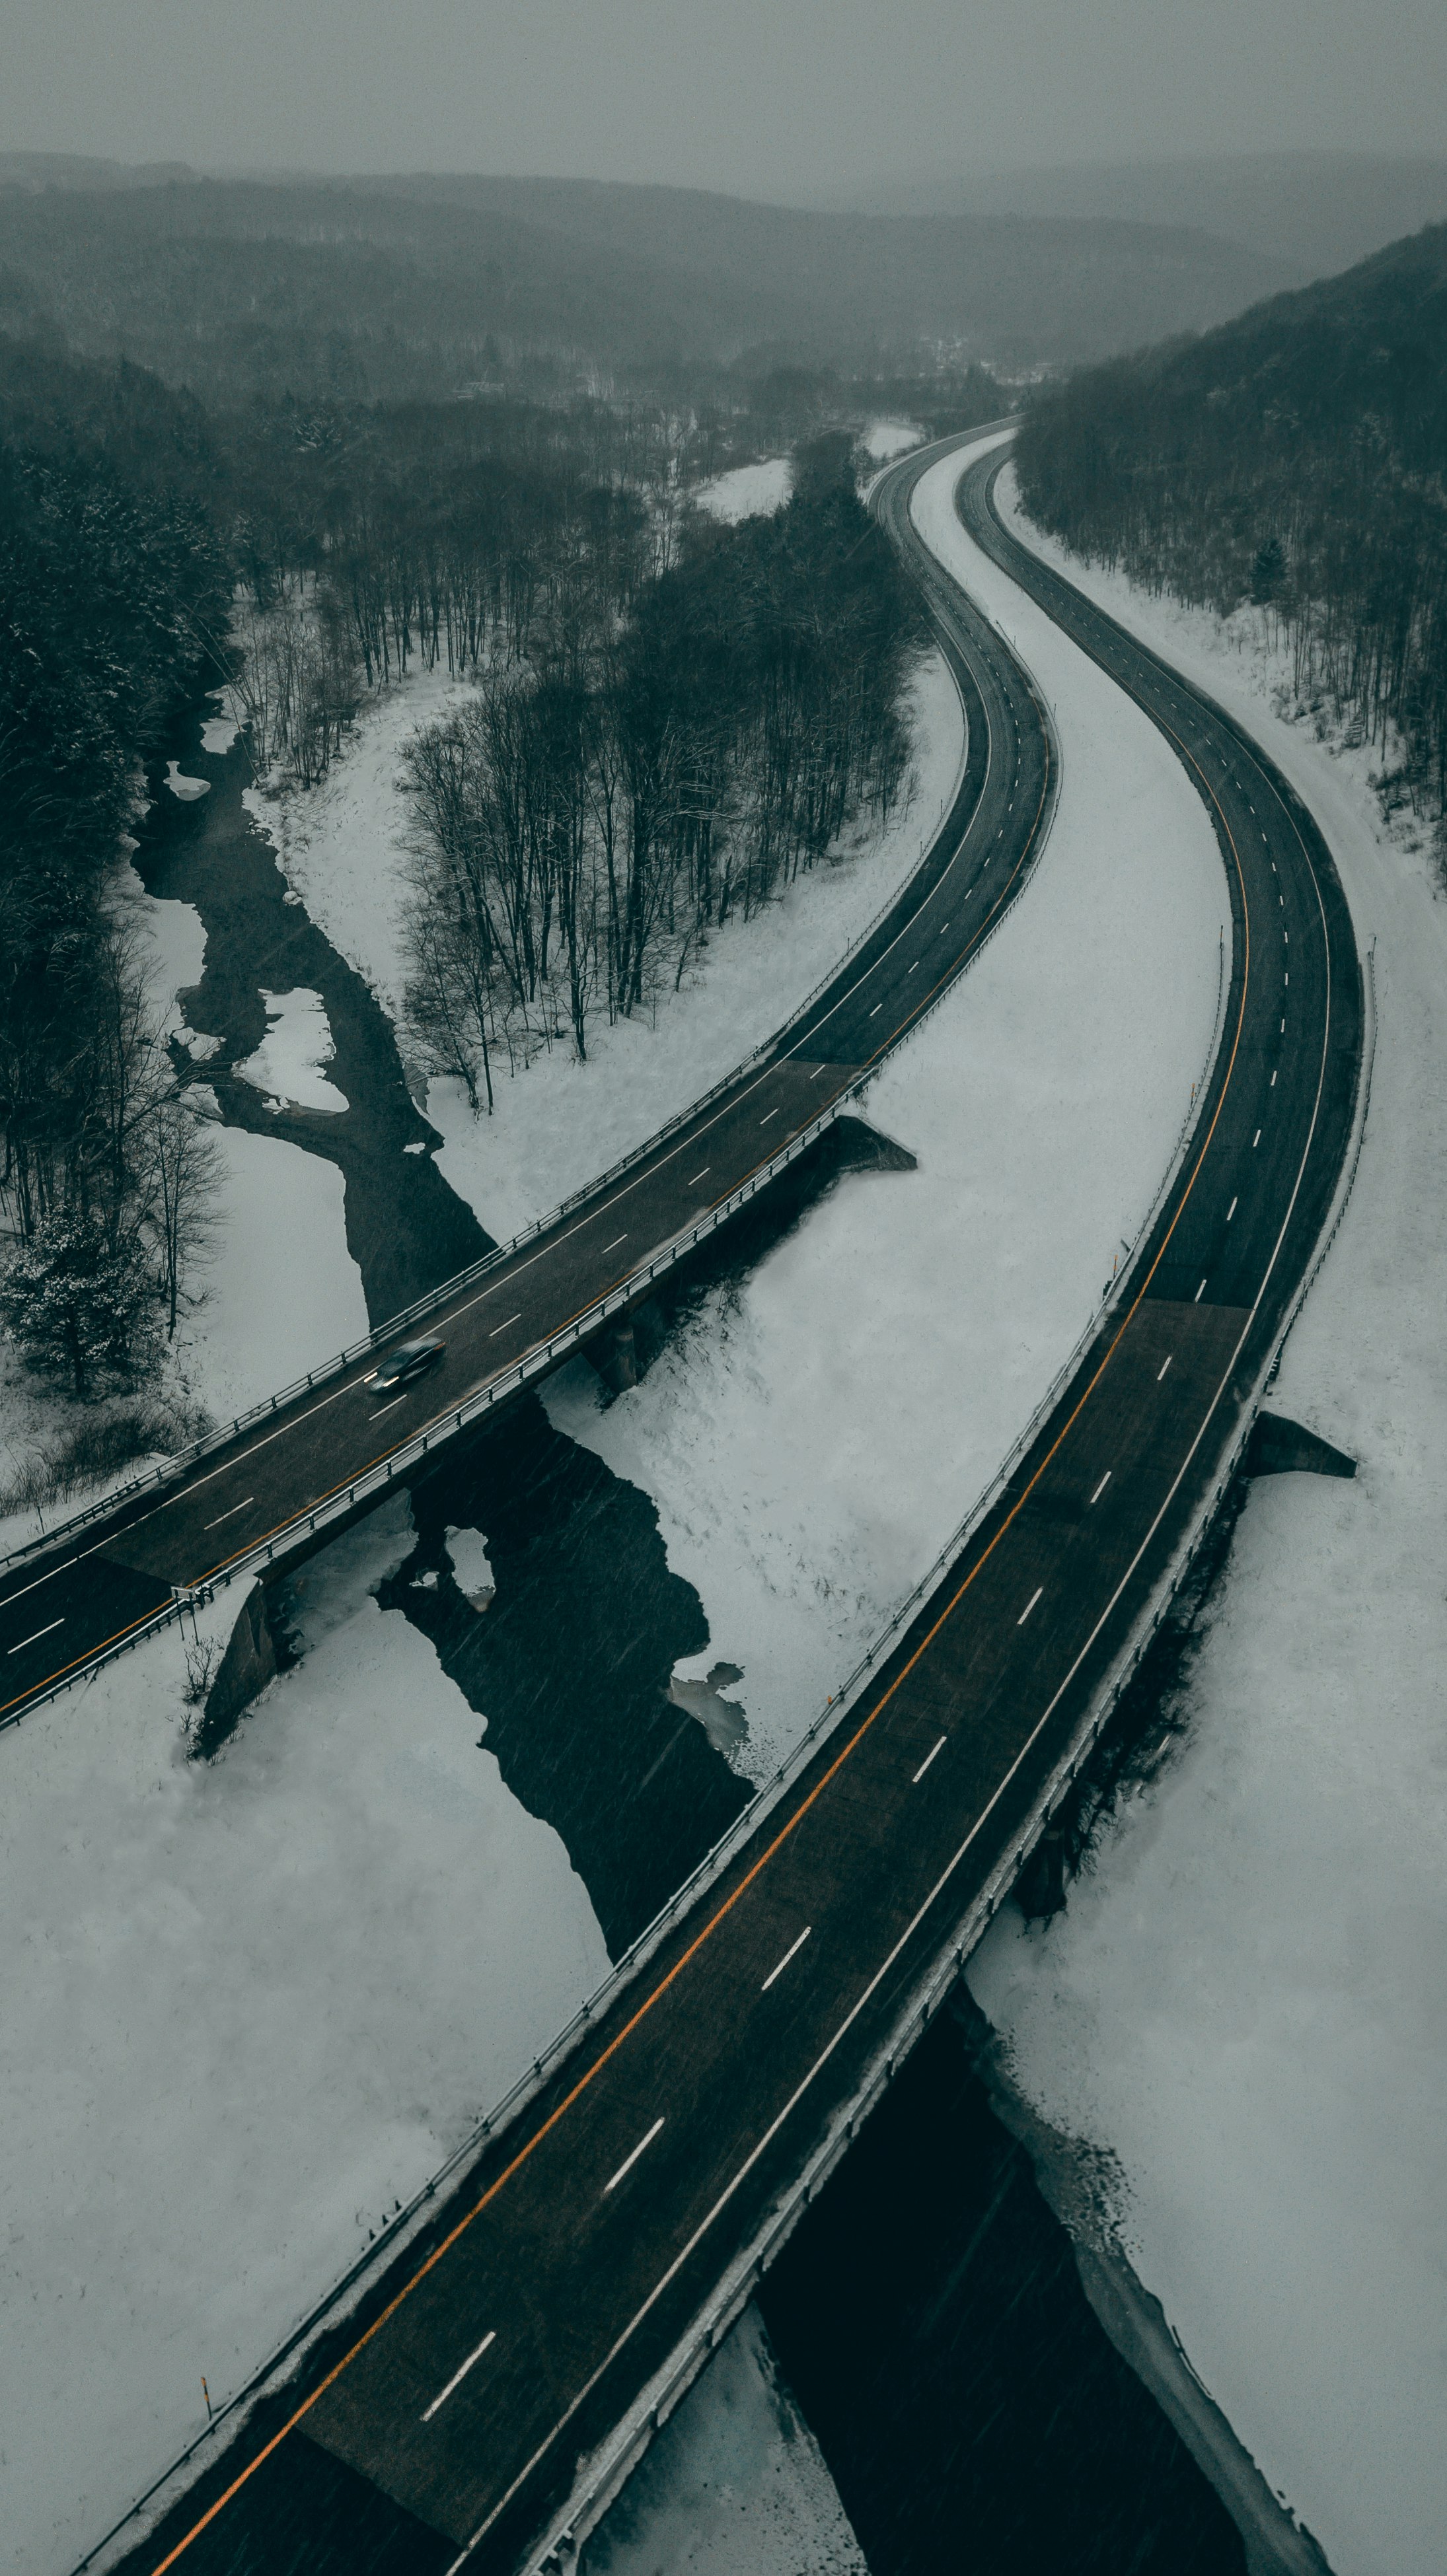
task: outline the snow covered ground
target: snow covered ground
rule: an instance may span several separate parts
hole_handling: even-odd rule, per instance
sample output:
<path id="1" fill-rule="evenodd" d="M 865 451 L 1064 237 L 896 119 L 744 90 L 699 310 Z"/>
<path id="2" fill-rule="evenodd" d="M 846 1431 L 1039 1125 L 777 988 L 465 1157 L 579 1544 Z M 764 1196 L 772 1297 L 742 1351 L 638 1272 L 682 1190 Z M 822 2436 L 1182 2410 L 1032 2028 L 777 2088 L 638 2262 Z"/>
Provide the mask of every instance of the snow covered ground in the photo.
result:
<path id="1" fill-rule="evenodd" d="M 822 2456 L 781 2377 L 762 2319 L 751 2304 L 673 2416 L 582 2554 L 583 2576 L 868 2576 L 866 2563 Z"/>
<path id="2" fill-rule="evenodd" d="M 788 456 L 779 456 L 729 470 L 694 487 L 689 497 L 697 506 L 719 521 L 734 525 L 752 516 L 772 514 L 787 501 L 792 487 L 792 462 Z"/>
<path id="3" fill-rule="evenodd" d="M 273 1685 L 216 1763 L 185 1759 L 181 1638 L 172 1630 L 6 1736 L 0 1835 L 0 1952 L 6 1959 L 0 2125 L 0 2243 L 10 2330 L 0 2341 L 0 2567 L 7 2576 L 59 2576 L 203 2422 L 202 2372 L 215 2400 L 237 2385 L 465 2135 L 607 1970 L 602 1934 L 561 1841 L 506 1790 L 471 1710 L 402 1613 L 379 1611 L 370 1590 L 412 1543 L 404 1497 L 313 1560 L 300 1595 L 305 1660 Z M 238 1600 L 223 1593 L 213 1619 L 228 1630 Z M 56 2440 L 59 2425 L 85 2425 L 85 2441 Z"/>
<path id="4" fill-rule="evenodd" d="M 1343 875 L 1362 943 L 1375 936 L 1380 1026 L 1366 1144 L 1346 1220 L 1288 1347 L 1272 1403 L 1357 1455 L 1355 1483 L 1277 1476 L 1253 1487 L 1187 1694 L 1191 1731 L 1158 1784 L 1132 1804 L 1048 1932 L 1003 1917 L 972 1964 L 971 1986 L 1012 2047 L 1017 2081 L 1056 2126 L 1111 2151 L 1126 2177 L 1126 2247 L 1236 2431 L 1344 2576 L 1440 2576 L 1447 2523 L 1447 2353 L 1442 2332 L 1447 2216 L 1441 2185 L 1447 2114 L 1447 2007 L 1442 1976 L 1447 1779 L 1442 1677 L 1447 1668 L 1447 1365 L 1440 1319 L 1447 1253 L 1447 910 L 1422 831 L 1381 822 L 1366 752 L 1317 740 L 1314 721 L 1285 721 L 1272 702 L 1287 680 L 1249 611 L 1225 625 L 1080 565 L 1021 525 L 1022 535 L 1248 724 L 1319 816 Z"/>
<path id="5" fill-rule="evenodd" d="M 923 433 L 917 424 L 892 418 L 875 420 L 866 432 L 864 444 L 870 457 L 881 464 L 922 443 Z"/>
<path id="6" fill-rule="evenodd" d="M 362 1276 L 346 1245 L 342 1174 L 333 1164 L 288 1142 L 221 1126 L 211 1128 L 220 1160 L 214 1255 L 198 1281 L 203 1303 L 182 1317 L 176 1359 L 187 1389 L 219 1420 L 234 1415 L 368 1331 Z M 320 1072 L 331 1053 L 330 1033 L 319 995 L 300 993 L 268 997 L 268 1038 L 243 1070 L 265 1090 L 333 1111 L 346 1107 L 344 1096 Z M 164 1011 L 163 1027 L 177 1030 L 204 1066 L 204 1045 L 183 1029 L 176 995 L 200 981 L 207 937 L 196 908 L 179 900 L 151 898 L 136 879 L 132 903 L 151 952 L 152 990 Z"/>
<path id="7" fill-rule="evenodd" d="M 405 678 L 366 701 L 341 754 L 322 783 L 310 789 L 247 790 L 243 800 L 254 821 L 276 848 L 280 870 L 337 951 L 360 973 L 395 1024 L 407 973 L 402 942 L 406 882 L 403 846 L 408 814 L 396 780 L 402 747 L 420 727 L 439 721 L 476 694 L 472 683 L 449 676 L 444 664 L 429 672 L 418 663 Z"/>
<path id="8" fill-rule="evenodd" d="M 749 1732 L 733 1758 L 756 1779 L 771 1771 L 917 1580 L 992 1473 L 1091 1315 L 1122 1238 L 1132 1238 L 1160 1182 L 1208 1046 L 1215 1008 L 1223 875 L 1204 811 L 1160 735 L 968 541 L 950 506 L 958 458 L 924 476 L 914 506 L 924 533 L 1016 635 L 1056 707 L 1064 757 L 1060 808 L 1039 873 L 1003 930 L 955 992 L 870 1086 L 864 1114 L 919 1156 L 916 1174 L 850 1177 L 751 1278 L 740 1300 L 718 1293 L 636 1389 L 609 1404 L 585 1363 L 550 1380 L 544 1396 L 553 1421 L 655 1497 L 671 1566 L 696 1586 L 710 1621 L 711 1644 L 686 1677 L 722 1657 L 744 1671 L 728 1695 L 745 1706 Z"/>

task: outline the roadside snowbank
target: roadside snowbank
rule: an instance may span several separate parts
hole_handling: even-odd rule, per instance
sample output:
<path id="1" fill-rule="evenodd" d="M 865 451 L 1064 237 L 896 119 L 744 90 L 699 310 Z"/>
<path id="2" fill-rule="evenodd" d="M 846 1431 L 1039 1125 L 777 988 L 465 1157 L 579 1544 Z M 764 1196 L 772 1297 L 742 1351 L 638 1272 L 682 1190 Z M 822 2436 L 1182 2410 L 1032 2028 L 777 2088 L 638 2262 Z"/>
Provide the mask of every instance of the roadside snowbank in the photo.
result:
<path id="1" fill-rule="evenodd" d="M 1003 1916 L 971 1966 L 973 1991 L 1012 2046 L 1017 2081 L 1055 2125 L 1112 2151 L 1126 2175 L 1126 2249 L 1237 2432 L 1343 2576 L 1438 2576 L 1447 2521 L 1442 2283 L 1447 2261 L 1440 2144 L 1447 2127 L 1447 2013 L 1442 1986 L 1447 1770 L 1441 1679 L 1446 1666 L 1447 1381 L 1440 1288 L 1447 1265 L 1447 910 L 1410 827 L 1384 828 L 1370 791 L 1368 754 L 1332 751 L 1272 712 L 1263 692 L 1284 678 L 1243 618 L 1227 628 L 1083 566 L 1021 523 L 1020 534 L 1250 726 L 1318 815 L 1342 872 L 1362 941 L 1375 934 L 1380 1023 L 1370 1117 L 1355 1192 L 1340 1234 L 1289 1344 L 1272 1402 L 1359 1457 L 1354 1484 L 1276 1476 L 1254 1486 L 1186 1695 L 1192 1730 L 1161 1781 L 1129 1809 L 1048 1933 Z"/>
<path id="2" fill-rule="evenodd" d="M 369 1594 L 412 1544 L 404 1497 L 314 1559 L 299 1588 L 305 1661 L 273 1685 L 215 1764 L 188 1763 L 181 1740 L 182 1644 L 172 1630 L 6 1737 L 0 1847 L 0 1948 L 7 1961 L 0 2158 L 7 2307 L 27 2323 L 0 2343 L 5 2502 L 0 2518 L 0 2569 L 22 2576 L 62 2574 L 204 2420 L 200 2373 L 216 2399 L 235 2388 L 366 2244 L 369 2230 L 422 2183 L 607 1970 L 603 1939 L 561 1841 L 506 1791 L 472 1712 L 420 1634 Z M 230 1593 L 212 1616 L 226 1630 L 240 1602 Z M 56 2440 L 58 2424 L 84 2425 L 84 2441 Z"/>
<path id="3" fill-rule="evenodd" d="M 1134 1235 L 1167 1164 L 1214 1021 L 1223 876 L 1205 813 L 1160 735 L 969 543 L 950 506 L 959 457 L 924 476 L 914 506 L 927 535 L 980 598 L 1000 609 L 1057 706 L 1064 788 L 1050 845 L 1019 908 L 958 989 L 870 1086 L 863 1114 L 918 1155 L 916 1174 L 849 1178 L 755 1273 L 738 1299 L 715 1294 L 637 1388 L 607 1406 L 585 1363 L 548 1382 L 551 1418 L 656 1499 L 671 1566 L 698 1588 L 711 1624 L 711 1652 L 744 1669 L 728 1694 L 747 1708 L 749 1736 L 734 1758 L 756 1779 L 771 1771 L 931 1560 L 1001 1459 L 1091 1315 L 1121 1238 Z"/>
<path id="4" fill-rule="evenodd" d="M 474 1120 L 459 1082 L 436 1081 L 430 1086 L 426 1113 L 446 1138 L 437 1166 L 495 1236 L 505 1237 L 610 1166 L 725 1074 L 783 1022 L 913 873 L 956 787 L 965 749 L 959 696 L 942 656 L 930 654 L 912 683 L 910 713 L 914 747 L 915 792 L 882 829 L 869 818 L 857 825 L 840 850 L 749 921 L 735 920 L 712 934 L 678 995 L 669 998 L 654 1024 L 640 1017 L 591 1030 L 589 1062 L 580 1066 L 565 1047 L 539 1057 L 524 1072 L 498 1081 L 496 1114 Z"/>
<path id="5" fill-rule="evenodd" d="M 736 524 L 754 515 L 772 515 L 788 500 L 792 487 L 792 460 L 785 455 L 730 470 L 692 488 L 689 498 L 705 513 L 726 524 Z"/>

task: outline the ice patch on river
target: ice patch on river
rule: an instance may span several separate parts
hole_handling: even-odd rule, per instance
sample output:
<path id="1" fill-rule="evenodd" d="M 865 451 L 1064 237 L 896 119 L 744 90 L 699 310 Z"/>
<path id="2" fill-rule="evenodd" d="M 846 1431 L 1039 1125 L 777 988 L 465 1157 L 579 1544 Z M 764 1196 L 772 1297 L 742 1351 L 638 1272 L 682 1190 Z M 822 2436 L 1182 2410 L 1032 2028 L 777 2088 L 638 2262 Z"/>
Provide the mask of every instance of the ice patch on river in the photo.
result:
<path id="1" fill-rule="evenodd" d="M 234 1071 L 269 1097 L 268 1105 L 276 1109 L 286 1105 L 337 1114 L 348 1109 L 347 1097 L 325 1078 L 322 1068 L 334 1059 L 334 1045 L 322 995 L 306 987 L 278 994 L 261 988 L 261 997 L 267 1012 L 267 1031 L 260 1047 Z"/>
<path id="2" fill-rule="evenodd" d="M 202 2372 L 216 2401 L 235 2389 L 524 2068 L 608 1968 L 597 1920 L 560 1839 L 507 1791 L 470 1708 L 424 1637 L 370 1596 L 413 1543 L 406 1498 L 398 1497 L 311 1562 L 296 1584 L 305 1660 L 272 1685 L 214 1764 L 187 1761 L 182 1738 L 183 1637 L 171 1629 L 7 1735 L 0 1831 L 0 1954 L 7 1959 L 0 2100 L 0 2226 L 7 2309 L 26 2326 L 0 2339 L 0 2420 L 5 2426 L 0 2565 L 6 2576 L 61 2576 L 203 2423 Z M 224 1636 L 240 1602 L 237 1590 L 219 1596 L 212 1624 Z"/>
<path id="3" fill-rule="evenodd" d="M 210 782 L 183 774 L 173 758 L 167 762 L 167 774 L 164 783 L 169 790 L 179 801 L 186 802 L 198 801 L 210 793 Z"/>
<path id="4" fill-rule="evenodd" d="M 368 1333 L 369 1323 L 361 1273 L 346 1244 L 343 1174 L 333 1163 L 287 1141 L 217 1124 L 212 1130 L 222 1165 L 216 1204 L 217 1256 L 206 1275 L 206 1297 L 200 1311 L 184 1320 L 179 1338 L 180 1359 L 194 1391 L 217 1419 L 225 1421 L 295 1380 Z"/>

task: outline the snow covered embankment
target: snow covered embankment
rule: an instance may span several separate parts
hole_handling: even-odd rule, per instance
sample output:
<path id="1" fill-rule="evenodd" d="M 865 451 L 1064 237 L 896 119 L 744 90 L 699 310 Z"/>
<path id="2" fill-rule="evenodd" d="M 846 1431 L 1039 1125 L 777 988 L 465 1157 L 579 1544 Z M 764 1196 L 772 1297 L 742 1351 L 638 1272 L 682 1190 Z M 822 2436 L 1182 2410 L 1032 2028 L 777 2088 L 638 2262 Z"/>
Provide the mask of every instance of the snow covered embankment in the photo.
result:
<path id="1" fill-rule="evenodd" d="M 922 478 L 914 508 L 926 538 L 1016 636 L 1056 707 L 1064 757 L 1061 805 L 1037 879 L 967 978 L 870 1085 L 864 1114 L 919 1156 L 915 1175 L 849 1179 L 750 1279 L 740 1299 L 715 1295 L 639 1387 L 601 1411 L 596 1379 L 580 1366 L 551 1381 L 545 1398 L 554 1421 L 655 1497 L 672 1566 L 699 1589 L 713 1632 L 700 1672 L 721 1655 L 740 1667 L 749 1734 L 737 1757 L 755 1778 L 767 1776 L 888 1619 L 995 1469 L 1093 1312 L 1122 1239 L 1134 1236 L 1165 1169 L 1213 1027 L 1224 881 L 1205 812 L 1168 747 L 1148 723 L 970 543 L 952 512 L 958 455 Z"/>
<path id="2" fill-rule="evenodd" d="M 200 2374 L 221 2403 L 355 2258 L 385 2214 L 417 2190 L 606 1973 L 607 1956 L 587 1894 L 559 1838 L 508 1792 L 468 1704 L 409 1621 L 370 1596 L 413 1543 L 406 1499 L 399 1496 L 313 1561 L 297 1586 L 305 1660 L 273 1684 L 215 1765 L 188 1762 L 180 1727 L 184 1637 L 173 1629 L 7 1735 L 0 1847 L 0 1952 L 7 1958 L 0 2198 L 10 2332 L 0 2340 L 0 2568 L 6 2576 L 60 2576 L 204 2423 Z M 462 1534 L 458 1574 L 482 1586 L 487 1560 Z M 238 1604 L 222 1593 L 210 1621 L 224 1639 Z M 57 2444 L 60 2420 L 84 2427 L 83 2438 Z"/>
<path id="3" fill-rule="evenodd" d="M 1058 1923 L 1039 1933 L 1003 1917 L 972 1964 L 973 1990 L 1012 2046 L 1016 2080 L 1056 2127 L 1112 2150 L 1127 2177 L 1127 2250 L 1239 2435 L 1324 2548 L 1338 2576 L 1439 2576 L 1447 2527 L 1447 2364 L 1441 2328 L 1447 2233 L 1440 2164 L 1447 2119 L 1447 2012 L 1442 1977 L 1447 1841 L 1447 1607 L 1442 1570 L 1447 1510 L 1447 1378 L 1440 1289 L 1447 1266 L 1447 911 L 1422 834 L 1380 820 L 1365 751 L 1332 750 L 1271 710 L 1284 679 L 1243 616 L 1228 627 L 1083 566 L 1021 522 L 1018 532 L 1127 626 L 1206 688 L 1255 734 L 1317 814 L 1341 870 L 1362 945 L 1375 935 L 1379 1033 L 1363 1158 L 1343 1227 L 1289 1342 L 1272 1402 L 1359 1458 L 1354 1483 L 1276 1476 L 1254 1486 L 1187 1692 L 1191 1731 L 1162 1781 L 1130 1806 Z"/>

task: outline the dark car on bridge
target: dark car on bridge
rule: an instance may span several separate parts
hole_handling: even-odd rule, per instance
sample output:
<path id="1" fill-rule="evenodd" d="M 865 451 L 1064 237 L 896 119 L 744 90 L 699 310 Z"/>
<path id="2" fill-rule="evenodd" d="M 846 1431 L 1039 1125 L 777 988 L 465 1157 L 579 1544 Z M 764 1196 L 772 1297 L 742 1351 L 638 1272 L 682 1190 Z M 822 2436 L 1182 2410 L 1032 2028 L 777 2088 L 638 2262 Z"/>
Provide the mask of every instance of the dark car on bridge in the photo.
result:
<path id="1" fill-rule="evenodd" d="M 400 1389 L 421 1375 L 443 1356 L 445 1344 L 437 1337 L 425 1337 L 400 1343 L 386 1357 L 366 1381 L 378 1393 Z"/>

